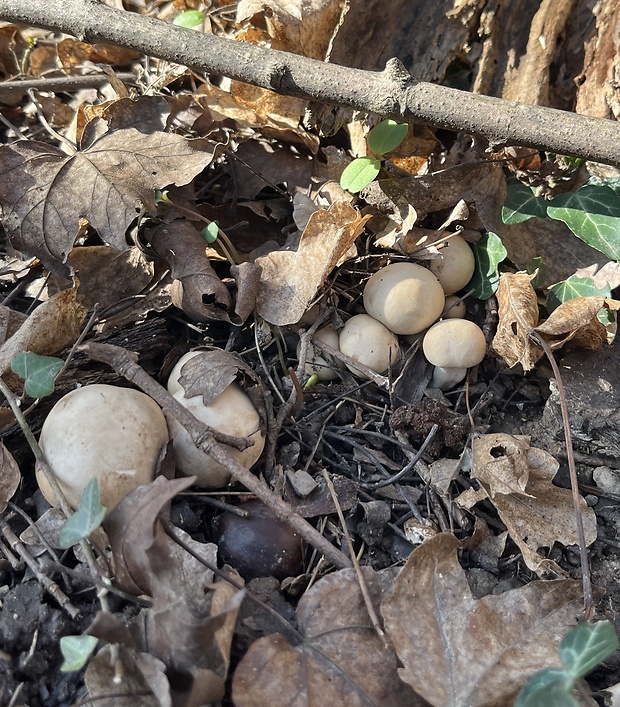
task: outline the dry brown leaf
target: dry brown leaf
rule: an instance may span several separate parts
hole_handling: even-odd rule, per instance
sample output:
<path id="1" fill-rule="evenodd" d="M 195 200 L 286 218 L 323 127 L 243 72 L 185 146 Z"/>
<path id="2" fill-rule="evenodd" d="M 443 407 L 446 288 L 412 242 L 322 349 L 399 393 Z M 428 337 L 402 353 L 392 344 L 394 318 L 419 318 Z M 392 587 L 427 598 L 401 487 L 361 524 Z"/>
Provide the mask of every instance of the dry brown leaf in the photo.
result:
<path id="1" fill-rule="evenodd" d="M 192 320 L 200 322 L 211 321 L 230 321 L 228 313 L 232 303 L 229 291 L 212 268 L 206 253 L 206 243 L 200 234 L 191 223 L 185 220 L 176 220 L 169 224 L 161 224 L 152 231 L 149 236 L 152 248 L 156 255 L 166 261 L 170 267 L 173 283 L 171 291 L 173 304 L 188 314 Z"/>
<path id="2" fill-rule="evenodd" d="M 56 294 L 36 308 L 33 312 L 12 337 L 7 340 L 0 348 L 0 373 L 6 372 L 10 367 L 13 360 L 18 353 L 27 351 L 42 355 L 54 356 L 62 352 L 64 348 L 73 344 L 79 335 L 81 325 L 85 318 L 87 311 L 76 299 L 76 289 L 72 288 Z"/>
<path id="3" fill-rule="evenodd" d="M 451 534 L 441 533 L 412 552 L 394 584 L 394 592 L 384 599 L 381 606 L 386 628 L 402 664 L 399 675 L 423 697 L 436 707 L 501 707 L 512 704 L 519 690 L 533 673 L 542 668 L 560 665 L 557 653 L 559 642 L 568 628 L 572 627 L 582 607 L 581 583 L 573 580 L 535 581 L 524 587 L 508 591 L 498 596 L 488 595 L 477 601 L 473 598 L 464 572 L 457 559 L 458 540 Z"/>
<path id="4" fill-rule="evenodd" d="M 298 322 L 330 274 L 361 232 L 370 216 L 361 216 L 358 210 L 345 201 L 338 201 L 327 210 L 318 211 L 312 214 L 295 250 L 278 250 L 255 260 L 263 269 L 257 309 L 259 315 L 272 324 L 281 326 Z"/>
<path id="5" fill-rule="evenodd" d="M 533 343 L 530 337 L 533 329 L 537 326 L 539 315 L 537 297 L 531 282 L 534 276 L 526 273 L 503 273 L 500 278 L 499 287 L 497 293 L 499 316 L 497 331 L 492 343 L 492 347 L 503 359 L 510 368 L 520 362 L 525 371 L 529 371 L 543 354 L 543 351 Z"/>
<path id="6" fill-rule="evenodd" d="M 90 662 L 85 674 L 85 681 L 91 700 L 100 707 L 172 707 L 170 688 L 164 663 L 148 653 L 139 653 L 120 644 L 117 649 L 110 645 L 105 645 Z"/>
<path id="7" fill-rule="evenodd" d="M 5 510 L 9 502 L 17 490 L 21 480 L 21 474 L 18 466 L 12 455 L 6 448 L 3 442 L 0 441 L 0 514 Z"/>
<path id="8" fill-rule="evenodd" d="M 561 573 L 558 566 L 536 553 L 540 547 L 551 547 L 557 542 L 567 546 L 578 544 L 578 540 L 571 491 L 553 485 L 552 481 L 559 467 L 554 457 L 543 450 L 530 447 L 528 438 L 498 433 L 479 437 L 473 441 L 472 477 L 477 479 L 496 508 L 512 539 L 522 551 L 524 560 L 529 568 L 536 572 L 552 571 Z M 596 516 L 582 497 L 580 507 L 583 521 L 586 544 L 591 545 L 597 537 Z M 527 480 L 522 491 L 518 488 Z"/>
<path id="9" fill-rule="evenodd" d="M 127 247 L 125 232 L 137 215 L 137 207 L 141 202 L 151 214 L 155 211 L 153 192 L 171 184 L 182 185 L 192 180 L 213 158 L 213 145 L 205 140 L 189 141 L 179 135 L 162 132 L 143 133 L 133 127 L 114 131 L 107 131 L 105 122 L 99 119 L 90 122 L 92 141 L 71 156 L 51 145 L 33 141 L 21 141 L 0 147 L 0 204 L 2 208 L 2 220 L 12 245 L 21 252 L 38 257 L 50 271 L 66 276 L 69 272 L 65 261 L 74 244 L 81 218 L 86 219 L 104 241 L 121 251 Z"/>
<path id="10" fill-rule="evenodd" d="M 322 704 L 357 706 L 378 705 L 382 707 L 421 706 L 425 703 L 398 678 L 396 657 L 391 646 L 384 644 L 371 625 L 354 570 L 347 569 L 336 572 L 320 580 L 304 594 L 297 609 L 298 627 L 305 640 L 293 648 L 282 635 L 273 635 L 261 638 L 252 645 L 237 668 L 233 680 L 233 701 L 239 707 L 269 704 L 273 707 L 298 707 Z M 389 591 L 391 582 L 387 573 L 377 573 L 366 566 L 363 570 L 373 602 L 377 605 L 383 593 Z"/>
<path id="11" fill-rule="evenodd" d="M 606 343 L 611 343 L 614 332 L 609 334 L 607 328 L 597 319 L 597 313 L 604 308 L 615 313 L 620 307 L 620 301 L 606 298 L 602 296 L 589 296 L 576 298 L 564 302 L 553 311 L 547 320 L 537 327 L 536 331 L 544 336 L 551 349 L 559 348 L 572 339 L 579 347 L 598 350 Z"/>
<path id="12" fill-rule="evenodd" d="M 140 58 L 140 53 L 135 51 L 115 46 L 104 44 L 96 44 L 92 45 L 72 38 L 67 38 L 57 43 L 56 48 L 59 59 L 66 70 L 70 70 L 82 64 L 86 61 L 90 61 L 100 63 L 119 64 L 131 62 Z"/>

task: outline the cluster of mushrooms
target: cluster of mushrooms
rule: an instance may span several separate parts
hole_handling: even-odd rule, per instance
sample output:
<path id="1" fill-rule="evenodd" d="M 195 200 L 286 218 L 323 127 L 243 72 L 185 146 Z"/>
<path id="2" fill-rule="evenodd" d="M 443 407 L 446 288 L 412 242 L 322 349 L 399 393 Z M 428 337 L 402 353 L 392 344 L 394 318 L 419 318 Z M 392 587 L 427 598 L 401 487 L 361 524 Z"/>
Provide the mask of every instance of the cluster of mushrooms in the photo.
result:
<path id="1" fill-rule="evenodd" d="M 475 264 L 472 250 L 462 236 L 452 235 L 441 250 L 441 258 L 430 261 L 429 269 L 411 262 L 398 262 L 382 268 L 370 277 L 363 292 L 363 300 L 366 313 L 351 317 L 338 335 L 330 325 L 316 332 L 315 338 L 378 373 L 383 375 L 400 357 L 399 335 L 407 339 L 426 330 L 422 345 L 424 356 L 435 368 L 430 386 L 447 390 L 464 379 L 467 369 L 480 363 L 486 354 L 486 344 L 483 332 L 475 323 L 464 319 L 465 305 L 454 293 L 465 287 L 473 275 Z M 308 353 L 307 374 L 316 376 L 321 380 L 330 380 L 338 376 L 336 365 L 311 348 Z M 355 375 L 362 375 L 358 369 L 348 366 Z"/>

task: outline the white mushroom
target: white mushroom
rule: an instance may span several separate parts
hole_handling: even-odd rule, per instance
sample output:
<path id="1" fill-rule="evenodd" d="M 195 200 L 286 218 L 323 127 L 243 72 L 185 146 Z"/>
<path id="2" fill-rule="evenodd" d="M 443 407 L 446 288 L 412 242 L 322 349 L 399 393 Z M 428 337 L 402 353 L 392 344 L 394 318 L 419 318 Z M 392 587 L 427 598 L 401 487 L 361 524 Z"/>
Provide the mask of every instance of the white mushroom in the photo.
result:
<path id="1" fill-rule="evenodd" d="M 455 235 L 449 238 L 446 243 L 440 250 L 442 257 L 430 261 L 430 269 L 437 277 L 446 295 L 456 292 L 466 286 L 471 279 L 475 269 L 475 258 L 469 244 L 461 236 Z"/>
<path id="2" fill-rule="evenodd" d="M 190 411 L 200 421 L 218 431 L 238 437 L 251 437 L 254 441 L 254 445 L 242 451 L 224 445 L 229 454 L 238 462 L 249 469 L 259 458 L 264 447 L 265 439 L 260 430 L 260 417 L 250 399 L 237 383 L 232 383 L 208 406 L 204 404 L 202 394 L 187 398 L 179 381 L 184 364 L 193 357 L 200 355 L 200 351 L 193 351 L 184 355 L 175 366 L 168 379 L 168 389 L 175 399 Z M 177 467 L 183 474 L 196 476 L 198 485 L 210 488 L 221 488 L 230 481 L 230 473 L 222 466 L 205 453 L 197 449 L 188 432 L 176 419 L 169 417 L 168 422 L 174 445 Z"/>
<path id="3" fill-rule="evenodd" d="M 414 263 L 400 262 L 385 267 L 373 274 L 366 284 L 363 295 L 364 305 L 367 313 L 383 324 L 393 333 L 401 335 L 410 335 L 422 331 L 438 319 L 444 306 L 444 292 L 437 278 L 427 269 Z"/>
<path id="4" fill-rule="evenodd" d="M 486 343 L 483 332 L 477 325 L 470 321 L 462 319 L 447 319 L 439 322 L 429 329 L 426 333 L 423 340 L 423 352 L 428 361 L 437 367 L 444 370 L 436 370 L 433 379 L 434 387 L 445 389 L 459 382 L 463 379 L 467 368 L 477 365 L 483 360 L 486 353 Z"/>
<path id="5" fill-rule="evenodd" d="M 309 344 L 307 350 L 305 372 L 308 376 L 316 375 L 322 381 L 329 381 L 338 377 L 338 364 L 330 357 L 317 351 L 313 345 Z M 327 325 L 316 332 L 313 338 L 318 340 L 326 344 L 335 350 L 339 350 L 339 337 L 333 326 Z M 299 358 L 301 344 L 300 342 L 297 347 L 297 355 Z"/>
<path id="6" fill-rule="evenodd" d="M 466 306 L 463 300 L 456 295 L 448 295 L 445 299 L 444 307 L 441 316 L 442 319 L 455 318 L 464 318 L 466 314 Z"/>
<path id="7" fill-rule="evenodd" d="M 388 328 L 372 317 L 366 314 L 359 314 L 349 319 L 340 333 L 339 342 L 341 352 L 365 365 L 377 373 L 382 374 L 386 372 L 390 364 L 396 362 L 400 356 L 400 348 L 397 338 Z M 346 366 L 355 374 L 363 377 L 362 373 L 350 366 Z"/>
<path id="8" fill-rule="evenodd" d="M 165 418 L 159 406 L 145 394 L 132 389 L 108 385 L 97 384 L 81 387 L 69 393 L 59 400 L 49 413 L 43 425 L 39 442 L 52 472 L 58 481 L 71 507 L 77 508 L 83 490 L 92 478 L 98 479 L 101 503 L 110 511 L 125 495 L 138 486 L 153 481 L 160 452 L 168 440 L 168 431 Z M 54 506 L 58 502 L 43 472 L 37 469 L 36 475 L 43 496 Z"/>

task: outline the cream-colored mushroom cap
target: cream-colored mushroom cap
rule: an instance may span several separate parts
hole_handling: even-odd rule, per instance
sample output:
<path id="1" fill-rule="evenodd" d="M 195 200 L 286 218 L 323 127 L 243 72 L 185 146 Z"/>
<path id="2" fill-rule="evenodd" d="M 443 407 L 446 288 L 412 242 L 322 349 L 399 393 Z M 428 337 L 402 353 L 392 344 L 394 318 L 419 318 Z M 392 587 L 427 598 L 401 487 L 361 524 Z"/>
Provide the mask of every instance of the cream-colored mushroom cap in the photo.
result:
<path id="1" fill-rule="evenodd" d="M 438 319 L 444 306 L 444 292 L 437 278 L 428 269 L 413 263 L 401 262 L 389 265 L 373 274 L 366 284 L 363 295 L 364 306 L 367 313 L 383 324 L 393 333 L 401 335 L 410 335 L 422 331 Z"/>
<path id="2" fill-rule="evenodd" d="M 329 356 L 321 352 L 310 343 L 307 349 L 305 372 L 308 376 L 316 375 L 321 381 L 329 381 L 338 377 L 338 363 Z M 318 340 L 326 344 L 335 350 L 339 350 L 339 335 L 331 325 L 327 325 L 316 332 L 313 338 Z M 300 342 L 297 347 L 297 356 L 299 357 L 301 345 Z"/>
<path id="3" fill-rule="evenodd" d="M 466 314 L 466 306 L 464 301 L 457 295 L 450 295 L 445 298 L 444 307 L 441 314 L 441 319 L 454 318 L 464 318 Z"/>
<path id="4" fill-rule="evenodd" d="M 206 407 L 201 394 L 185 399 L 184 391 L 179 382 L 182 367 L 190 359 L 200 354 L 199 350 L 183 355 L 169 376 L 168 389 L 172 396 L 203 423 L 221 432 L 240 437 L 250 436 L 254 441 L 254 445 L 242 451 L 223 445 L 231 457 L 248 469 L 258 460 L 264 447 L 265 439 L 260 430 L 260 417 L 251 400 L 236 382 L 231 384 Z M 168 422 L 174 445 L 177 469 L 187 475 L 197 475 L 197 485 L 210 488 L 221 488 L 230 481 L 230 473 L 221 465 L 196 447 L 186 429 L 175 418 L 168 416 Z"/>
<path id="5" fill-rule="evenodd" d="M 138 486 L 153 481 L 160 452 L 168 440 L 168 431 L 165 418 L 160 408 L 150 397 L 136 390 L 109 385 L 95 384 L 76 389 L 59 400 L 49 413 L 43 425 L 39 442 L 48 463 L 72 507 L 77 508 L 82 491 L 93 477 L 98 479 L 101 503 L 110 511 L 125 495 Z M 44 497 L 53 505 L 57 505 L 57 500 L 43 472 L 37 470 L 37 480 Z"/>
<path id="6" fill-rule="evenodd" d="M 360 314 L 349 319 L 340 333 L 339 341 L 341 352 L 365 365 L 377 373 L 382 374 L 386 372 L 390 364 L 396 362 L 400 356 L 400 349 L 397 337 L 387 328 L 374 318 L 366 314 Z M 354 374 L 363 377 L 362 373 L 351 366 L 347 366 Z"/>
<path id="7" fill-rule="evenodd" d="M 456 292 L 466 286 L 472 278 L 475 268 L 475 260 L 473 252 L 467 242 L 461 236 L 455 235 L 449 238 L 446 243 L 440 250 L 442 257 L 437 259 L 431 260 L 429 266 L 431 271 L 438 279 L 446 295 Z"/>
<path id="8" fill-rule="evenodd" d="M 448 319 L 437 323 L 426 332 L 423 341 L 423 351 L 427 360 L 434 365 L 444 368 L 466 368 L 477 365 L 483 360 L 486 353 L 486 342 L 482 330 L 471 321 L 462 319 Z"/>

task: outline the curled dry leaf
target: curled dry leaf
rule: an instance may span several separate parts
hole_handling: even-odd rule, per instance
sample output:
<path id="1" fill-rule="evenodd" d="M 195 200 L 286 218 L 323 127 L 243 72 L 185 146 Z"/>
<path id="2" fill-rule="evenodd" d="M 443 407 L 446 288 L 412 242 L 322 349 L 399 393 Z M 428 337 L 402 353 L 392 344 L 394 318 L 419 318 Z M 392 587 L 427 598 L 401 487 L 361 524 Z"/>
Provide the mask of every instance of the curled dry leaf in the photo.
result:
<path id="1" fill-rule="evenodd" d="M 380 639 L 372 626 L 353 570 L 345 569 L 334 573 L 320 580 L 302 596 L 297 611 L 298 626 L 304 641 L 293 648 L 281 635 L 266 636 L 253 643 L 236 670 L 233 681 L 233 701 L 240 707 L 269 704 L 273 707 L 282 707 L 327 704 L 355 707 L 374 704 L 384 707 L 421 706 L 425 703 L 398 678 L 396 657 L 391 646 Z M 379 574 L 366 566 L 363 571 L 372 601 L 376 605 L 391 586 L 390 575 L 385 571 Z"/>
<path id="2" fill-rule="evenodd" d="M 525 371 L 529 371 L 543 354 L 542 349 L 534 344 L 529 336 L 538 324 L 539 315 L 537 297 L 531 282 L 535 276 L 525 273 L 503 273 L 500 278 L 499 287 L 497 293 L 499 316 L 497 331 L 492 343 L 492 347 L 503 359 L 510 368 L 520 362 Z"/>
<path id="3" fill-rule="evenodd" d="M 318 211 L 312 214 L 295 250 L 278 250 L 256 259 L 256 263 L 263 268 L 257 310 L 259 315 L 272 324 L 281 326 L 298 322 L 329 275 L 357 238 L 370 216 L 361 216 L 358 210 L 345 201 L 338 201 L 327 210 Z"/>
<path id="4" fill-rule="evenodd" d="M 125 233 L 138 214 L 136 208 L 141 202 L 151 214 L 155 209 L 153 192 L 171 184 L 182 185 L 188 183 L 213 160 L 214 145 L 205 140 L 189 141 L 179 135 L 162 132 L 143 133 L 134 128 L 106 132 L 104 121 L 96 120 L 93 130 L 94 138 L 85 148 L 70 155 L 51 145 L 32 141 L 21 141 L 0 147 L 0 204 L 2 208 L 2 221 L 12 245 L 21 252 L 38 257 L 49 270 L 61 275 L 70 274 L 65 262 L 78 233 L 80 219 L 86 219 L 105 242 L 120 250 L 127 248 Z"/>
<path id="5" fill-rule="evenodd" d="M 597 315 L 601 308 L 613 313 L 620 309 L 620 301 L 598 296 L 589 296 L 571 299 L 563 303 L 552 312 L 548 319 L 536 328 L 537 333 L 542 334 L 552 350 L 559 348 L 571 339 L 579 347 L 598 351 L 605 343 L 611 343 L 614 337 L 615 330 L 609 334 L 607 327 L 598 320 Z"/>
<path id="6" fill-rule="evenodd" d="M 64 348 L 73 344 L 79 335 L 80 327 L 86 316 L 87 311 L 84 306 L 77 301 L 77 293 L 75 287 L 54 295 L 37 307 L 21 326 L 0 348 L 0 373 L 6 372 L 17 354 L 26 351 L 42 355 L 54 356 L 62 352 Z"/>
<path id="7" fill-rule="evenodd" d="M 173 304 L 183 310 L 195 321 L 230 321 L 228 311 L 232 304 L 230 295 L 226 287 L 213 270 L 206 254 L 205 241 L 195 228 L 187 220 L 177 220 L 169 224 L 161 224 L 150 233 L 150 241 L 155 254 L 169 264 L 173 281 L 171 293 Z"/>
<path id="8" fill-rule="evenodd" d="M 4 443 L 0 442 L 0 514 L 5 510 L 10 500 L 18 489 L 21 479 L 21 474 L 18 466 L 10 452 L 6 448 Z"/>
<path id="9" fill-rule="evenodd" d="M 472 595 L 465 574 L 457 559 L 459 541 L 451 534 L 442 532 L 413 551 L 395 582 L 393 592 L 383 600 L 381 607 L 386 629 L 403 667 L 398 670 L 401 679 L 436 707 L 486 707 L 512 704 L 519 690 L 533 673 L 544 667 L 559 666 L 558 645 L 565 632 L 575 624 L 575 619 L 582 607 L 581 582 L 571 580 L 537 581 L 497 596 L 488 595 L 477 601 Z"/>
<path id="10" fill-rule="evenodd" d="M 473 441 L 472 477 L 478 480 L 489 499 L 494 504 L 512 539 L 522 551 L 524 560 L 529 568 L 536 572 L 552 571 L 561 574 L 558 566 L 540 556 L 536 551 L 541 547 L 552 547 L 557 541 L 565 546 L 578 544 L 578 540 L 571 491 L 553 485 L 552 481 L 559 467 L 555 458 L 543 450 L 530 447 L 528 438 L 498 433 L 490 435 L 483 435 Z M 583 520 L 586 545 L 592 544 L 597 536 L 596 516 L 582 497 L 580 507 Z"/>

